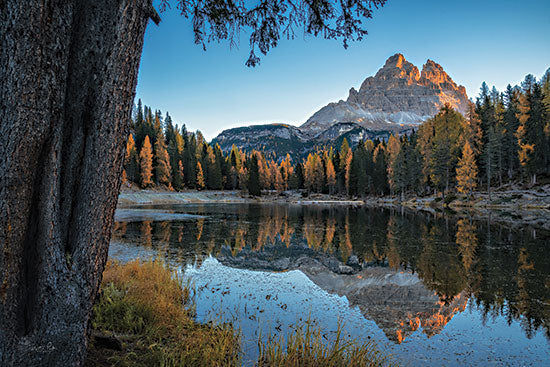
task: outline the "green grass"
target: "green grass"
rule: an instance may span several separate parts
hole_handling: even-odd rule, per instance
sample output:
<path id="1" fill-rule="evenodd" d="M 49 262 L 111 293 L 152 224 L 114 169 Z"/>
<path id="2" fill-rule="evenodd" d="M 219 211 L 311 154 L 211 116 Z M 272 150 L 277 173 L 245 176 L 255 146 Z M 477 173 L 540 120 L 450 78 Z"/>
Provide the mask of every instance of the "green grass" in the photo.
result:
<path id="1" fill-rule="evenodd" d="M 342 337 L 342 328 L 339 324 L 335 339 L 330 342 L 324 340 L 320 329 L 308 321 L 288 335 L 286 339 L 282 336 L 278 338 L 269 338 L 268 342 L 259 342 L 259 357 L 257 363 L 257 367 L 303 367 L 368 367 L 391 366 L 395 364 L 389 356 L 382 353 L 372 340 L 361 344 L 353 339 Z"/>

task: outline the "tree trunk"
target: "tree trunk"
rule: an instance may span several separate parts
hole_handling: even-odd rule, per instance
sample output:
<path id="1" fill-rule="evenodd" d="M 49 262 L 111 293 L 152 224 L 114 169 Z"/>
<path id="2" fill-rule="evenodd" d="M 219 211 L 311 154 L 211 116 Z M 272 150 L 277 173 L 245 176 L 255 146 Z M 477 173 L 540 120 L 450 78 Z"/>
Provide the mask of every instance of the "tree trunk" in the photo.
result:
<path id="1" fill-rule="evenodd" d="M 114 212 L 121 181 L 122 164 L 131 106 L 134 97 L 145 29 L 152 10 L 151 0 L 78 0 L 22 1 L 0 1 L 0 173 L 0 338 L 0 365 L 57 366 L 82 365 L 86 352 L 86 329 L 106 260 Z"/>

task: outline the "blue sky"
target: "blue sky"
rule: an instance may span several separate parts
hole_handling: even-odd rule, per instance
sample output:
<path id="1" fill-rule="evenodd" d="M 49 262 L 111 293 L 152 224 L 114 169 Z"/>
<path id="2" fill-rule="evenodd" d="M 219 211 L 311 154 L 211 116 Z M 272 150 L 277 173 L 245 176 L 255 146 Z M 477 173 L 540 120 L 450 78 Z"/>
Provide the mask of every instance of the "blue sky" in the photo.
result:
<path id="1" fill-rule="evenodd" d="M 137 96 L 146 104 L 163 112 L 169 111 L 175 122 L 186 124 L 189 130 L 201 130 L 207 139 L 211 139 L 224 129 L 251 124 L 279 122 L 299 125 L 326 103 L 346 98 L 350 87 L 358 88 L 363 80 L 377 71 L 389 56 L 399 52 L 420 69 L 428 58 L 440 63 L 456 82 L 465 86 L 469 97 L 476 96 L 483 80 L 501 90 L 509 83 L 518 85 L 526 74 L 532 73 L 539 79 L 550 65 L 550 0 L 450 1 L 388 0 L 387 4 L 376 12 L 367 25 L 369 34 L 363 41 L 351 43 L 346 51 L 340 41 L 317 39 L 300 35 L 296 40 L 283 41 L 262 59 L 261 64 L 253 69 L 244 65 L 249 52 L 247 35 L 242 33 L 239 47 L 230 49 L 228 42 L 208 44 L 206 53 L 200 46 L 194 44 L 190 21 L 180 16 L 176 10 L 160 14 L 163 20 L 158 27 L 151 22 L 147 29 L 137 88 Z"/>

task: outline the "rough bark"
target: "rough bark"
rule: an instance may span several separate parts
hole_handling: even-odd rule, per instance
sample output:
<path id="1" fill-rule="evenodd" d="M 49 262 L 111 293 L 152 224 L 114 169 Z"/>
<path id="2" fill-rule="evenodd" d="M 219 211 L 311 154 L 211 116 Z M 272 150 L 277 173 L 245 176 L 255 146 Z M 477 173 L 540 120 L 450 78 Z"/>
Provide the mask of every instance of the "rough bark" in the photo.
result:
<path id="1" fill-rule="evenodd" d="M 0 365 L 59 366 L 81 365 L 85 357 L 87 324 L 106 260 L 115 206 L 119 189 L 127 128 L 136 85 L 144 34 L 151 9 L 151 0 L 40 0 L 0 0 L 0 316 Z"/>

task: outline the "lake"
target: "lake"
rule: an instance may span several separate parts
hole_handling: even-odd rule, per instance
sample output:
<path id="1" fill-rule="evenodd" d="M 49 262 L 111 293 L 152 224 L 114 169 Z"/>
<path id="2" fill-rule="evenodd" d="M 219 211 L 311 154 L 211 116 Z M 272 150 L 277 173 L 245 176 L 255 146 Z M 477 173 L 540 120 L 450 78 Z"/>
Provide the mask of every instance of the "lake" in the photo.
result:
<path id="1" fill-rule="evenodd" d="M 240 204 L 143 205 L 118 209 L 109 253 L 112 258 L 123 260 L 161 256 L 192 282 L 196 290 L 197 318 L 201 321 L 230 321 L 241 330 L 245 365 L 251 365 L 257 354 L 258 336 L 287 334 L 293 327 L 308 320 L 321 328 L 327 341 L 331 339 L 340 324 L 345 334 L 361 341 L 371 339 L 403 365 L 416 366 L 550 365 L 550 233 L 534 228 L 493 223 L 489 218 L 481 220 L 441 213 L 414 212 L 402 209 L 312 205 Z"/>

